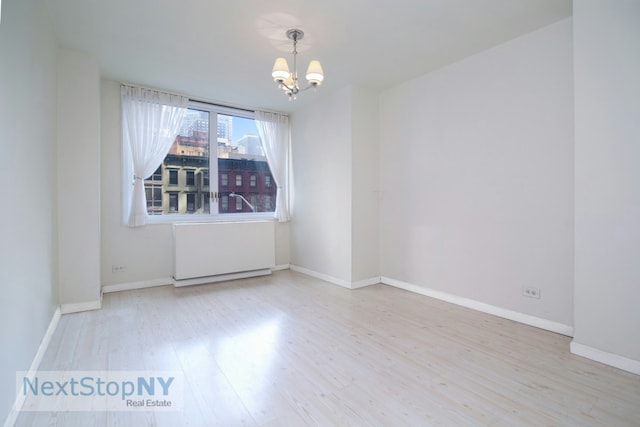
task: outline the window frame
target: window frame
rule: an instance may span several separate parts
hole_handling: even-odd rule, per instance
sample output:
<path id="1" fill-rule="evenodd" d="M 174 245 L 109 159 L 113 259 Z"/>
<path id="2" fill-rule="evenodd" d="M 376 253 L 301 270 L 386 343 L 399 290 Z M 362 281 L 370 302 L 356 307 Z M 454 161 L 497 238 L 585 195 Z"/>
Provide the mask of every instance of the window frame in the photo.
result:
<path id="1" fill-rule="evenodd" d="M 223 189 L 219 184 L 219 173 L 217 161 L 217 115 L 219 114 L 244 118 L 255 120 L 255 111 L 211 104 L 190 99 L 188 108 L 209 112 L 209 183 L 210 195 L 208 203 L 210 210 L 209 214 L 177 213 L 154 215 L 148 215 L 147 224 L 170 224 L 190 222 L 200 222 L 204 223 L 219 222 L 231 222 L 275 220 L 275 212 L 235 212 L 229 199 L 228 212 L 217 212 L 218 206 L 218 200 L 211 197 L 211 192 L 218 193 L 220 198 L 223 192 L 228 192 L 232 189 L 239 188 L 232 184 L 230 175 L 228 179 L 228 186 Z M 169 195 L 173 191 L 164 189 Z M 180 207 L 179 196 L 178 198 L 178 211 Z M 216 135 L 214 140 L 211 139 L 212 135 Z M 235 185 L 235 176 L 233 183 Z M 178 183 L 180 178 L 178 175 Z"/>
<path id="2" fill-rule="evenodd" d="M 169 176 L 168 177 L 168 185 L 171 186 L 177 186 L 179 185 L 179 181 L 178 170 L 173 168 L 168 168 L 167 167 Z M 172 177 L 174 177 L 175 175 L 175 182 L 172 182 Z"/>

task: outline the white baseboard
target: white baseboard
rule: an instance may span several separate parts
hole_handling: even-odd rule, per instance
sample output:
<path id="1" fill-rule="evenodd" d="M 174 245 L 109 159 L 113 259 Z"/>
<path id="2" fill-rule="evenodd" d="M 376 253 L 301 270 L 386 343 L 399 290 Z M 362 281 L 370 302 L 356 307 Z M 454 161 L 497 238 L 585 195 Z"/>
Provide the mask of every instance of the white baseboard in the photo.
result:
<path id="1" fill-rule="evenodd" d="M 147 288 L 161 286 L 171 285 L 175 282 L 173 278 L 169 277 L 170 278 L 163 278 L 145 281 L 133 282 L 118 284 L 108 285 L 104 285 L 102 288 L 103 293 L 109 293 L 123 291 L 142 289 Z"/>
<path id="2" fill-rule="evenodd" d="M 80 312 L 85 311 L 100 309 L 102 308 L 102 303 L 101 298 L 100 300 L 90 301 L 80 303 L 60 304 L 60 310 L 62 314 L 68 314 Z"/>
<path id="3" fill-rule="evenodd" d="M 33 382 L 37 371 L 56 329 L 62 314 L 60 306 L 54 312 L 48 327 L 42 339 L 38 349 L 29 369 L 28 374 L 29 380 Z M 24 393 L 17 393 L 15 401 L 4 423 L 4 427 L 9 427 L 13 426 L 17 420 L 20 411 L 24 403 L 25 397 Z"/>
<path id="4" fill-rule="evenodd" d="M 245 272 L 226 274 L 190 279 L 176 280 L 172 281 L 175 287 L 179 287 L 204 284 L 225 281 L 246 278 L 268 275 L 272 274 L 272 268 L 268 268 L 266 269 L 254 270 Z"/>
<path id="5" fill-rule="evenodd" d="M 416 285 L 382 276 L 381 282 L 388 285 L 430 297 L 489 314 L 557 333 L 568 336 L 573 336 L 573 327 L 568 325 L 510 310 L 488 304 L 474 300 Z"/>
<path id="6" fill-rule="evenodd" d="M 376 277 L 368 279 L 355 282 L 351 282 L 328 275 L 311 270 L 306 268 L 294 265 L 290 265 L 290 269 L 307 275 L 313 277 L 329 282 L 348 289 L 355 289 L 367 286 L 374 284 L 380 283 L 380 277 Z"/>
<path id="7" fill-rule="evenodd" d="M 601 363 L 638 375 L 640 375 L 640 361 L 634 360 L 615 354 L 604 351 L 578 343 L 575 340 L 570 343 L 570 349 L 571 353 Z"/>
<path id="8" fill-rule="evenodd" d="M 351 289 L 356 289 L 381 283 L 381 277 L 379 276 L 378 276 L 354 282 L 351 282 Z"/>
<path id="9" fill-rule="evenodd" d="M 273 266 L 271 270 L 274 271 L 278 271 L 290 269 L 290 264 L 283 264 L 279 265 Z"/>
<path id="10" fill-rule="evenodd" d="M 271 271 L 275 271 L 284 270 L 289 268 L 288 264 L 276 266 L 270 269 L 264 269 L 247 272 L 213 276 L 191 279 L 176 280 L 172 277 L 155 279 L 146 281 L 133 282 L 109 285 L 104 285 L 102 288 L 103 293 L 108 293 L 142 289 L 161 286 L 173 285 L 179 287 L 217 282 L 271 274 Z"/>

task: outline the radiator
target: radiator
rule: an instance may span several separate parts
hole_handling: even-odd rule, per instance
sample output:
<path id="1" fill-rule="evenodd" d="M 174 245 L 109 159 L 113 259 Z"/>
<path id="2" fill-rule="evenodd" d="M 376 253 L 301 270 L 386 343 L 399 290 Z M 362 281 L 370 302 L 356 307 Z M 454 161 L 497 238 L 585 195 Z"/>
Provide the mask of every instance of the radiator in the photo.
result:
<path id="1" fill-rule="evenodd" d="M 253 222 L 195 223 L 177 224 L 173 226 L 174 255 L 174 272 L 175 286 L 181 286 L 204 283 L 265 274 L 270 274 L 275 264 L 275 238 L 274 223 L 270 221 Z"/>

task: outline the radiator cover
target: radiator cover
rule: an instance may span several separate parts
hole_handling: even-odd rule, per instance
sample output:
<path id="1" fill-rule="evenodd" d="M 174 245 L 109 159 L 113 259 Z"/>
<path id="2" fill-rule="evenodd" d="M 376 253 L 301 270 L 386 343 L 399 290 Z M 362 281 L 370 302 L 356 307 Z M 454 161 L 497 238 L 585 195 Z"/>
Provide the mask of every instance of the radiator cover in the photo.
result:
<path id="1" fill-rule="evenodd" d="M 173 225 L 174 259 L 174 279 L 177 281 L 269 269 L 275 267 L 275 236 L 274 223 L 270 221 L 248 222 L 193 223 L 177 224 Z"/>

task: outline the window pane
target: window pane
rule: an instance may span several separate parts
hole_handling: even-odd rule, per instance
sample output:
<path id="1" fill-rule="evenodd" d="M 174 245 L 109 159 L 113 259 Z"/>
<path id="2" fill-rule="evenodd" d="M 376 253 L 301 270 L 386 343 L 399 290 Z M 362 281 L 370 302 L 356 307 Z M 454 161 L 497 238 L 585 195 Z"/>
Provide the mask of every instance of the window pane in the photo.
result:
<path id="1" fill-rule="evenodd" d="M 187 205 L 187 211 L 188 213 L 192 213 L 195 212 L 195 197 L 196 195 L 192 193 L 190 193 L 186 195 Z"/>
<path id="2" fill-rule="evenodd" d="M 169 212 L 178 212 L 178 195 L 177 193 L 173 193 L 169 195 Z"/>
<path id="3" fill-rule="evenodd" d="M 235 198 L 235 207 L 230 211 L 235 212 L 274 212 L 273 203 L 265 205 L 264 200 L 266 196 L 275 200 L 275 190 L 266 176 L 271 177 L 270 170 L 258 135 L 255 119 L 221 114 L 217 114 L 217 126 L 218 168 L 220 175 L 218 192 L 229 191 L 229 177 L 234 192 L 244 197 L 246 202 L 240 198 Z M 223 196 L 220 200 L 220 213 L 230 212 L 228 203 Z M 247 177 L 248 185 L 243 178 Z"/>
<path id="4" fill-rule="evenodd" d="M 244 212 L 273 212 L 276 188 L 271 183 L 271 175 L 258 134 L 254 119 L 243 112 L 238 112 L 239 116 L 217 113 L 215 107 L 192 102 L 177 136 L 163 162 L 151 176 L 145 179 L 145 193 L 147 197 L 147 210 L 149 214 L 163 215 L 170 214 L 209 214 Z M 231 191 L 243 197 L 229 200 Z M 222 193 L 214 199 L 209 196 L 214 193 Z M 211 155 L 214 163 L 209 163 Z"/>
<path id="5" fill-rule="evenodd" d="M 203 175 L 208 178 L 210 145 L 209 136 L 209 112 L 193 109 L 188 109 L 179 133 L 169 151 L 162 164 L 150 179 L 153 183 L 157 185 L 160 191 L 152 193 L 153 201 L 147 203 L 149 213 L 161 214 L 184 213 L 209 214 L 209 203 L 202 203 L 210 191 L 208 179 L 202 179 Z M 169 199 L 162 203 L 162 194 Z M 167 174 L 163 174 L 163 170 L 168 170 Z M 171 193 L 166 192 L 170 189 Z"/>

